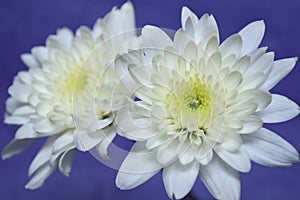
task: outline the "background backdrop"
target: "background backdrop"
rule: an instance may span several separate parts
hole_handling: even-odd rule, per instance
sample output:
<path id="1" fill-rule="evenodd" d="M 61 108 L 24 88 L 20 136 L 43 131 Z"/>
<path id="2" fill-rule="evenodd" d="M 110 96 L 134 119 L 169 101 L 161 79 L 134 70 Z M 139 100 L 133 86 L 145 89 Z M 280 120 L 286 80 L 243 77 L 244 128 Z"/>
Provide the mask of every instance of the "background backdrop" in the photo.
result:
<path id="1" fill-rule="evenodd" d="M 32 47 L 38 45 L 43 45 L 47 36 L 55 33 L 57 28 L 66 26 L 75 31 L 81 24 L 91 27 L 98 17 L 103 17 L 114 6 L 120 6 L 125 0 L 21 0 L 0 0 L 0 81 L 0 151 L 13 138 L 16 128 L 2 124 L 5 107 L 5 100 L 8 96 L 7 90 L 17 72 L 26 68 L 21 62 L 19 57 L 21 53 L 29 52 Z M 251 0 L 247 1 L 233 0 L 192 0 L 188 1 L 160 0 L 132 0 L 136 13 L 137 27 L 141 27 L 146 24 L 151 24 L 175 30 L 180 27 L 181 6 L 186 5 L 200 16 L 207 12 L 214 15 L 218 23 L 222 40 L 231 34 L 235 33 L 251 21 L 264 19 L 267 27 L 262 46 L 268 46 L 270 51 L 275 50 L 277 59 L 287 57 L 300 56 L 300 0 L 279 1 L 275 0 Z M 76 199 L 167 199 L 160 173 L 140 187 L 130 191 L 120 191 L 115 187 L 114 182 L 116 171 L 101 164 L 88 153 L 77 153 L 71 174 L 69 178 L 65 177 L 57 172 L 50 177 L 42 188 L 35 191 L 26 190 L 23 185 L 28 181 L 27 170 L 39 146 L 38 143 L 21 154 L 5 161 L 0 160 L 0 200 L 19 200 L 54 199 L 59 200 Z M 276 168 L 272 169 L 253 164 L 250 174 L 241 174 L 242 184 L 242 199 L 250 200 L 283 199 L 290 200 L 299 199 L 300 179 L 300 164 L 284 169 Z M 273 89 L 274 93 L 284 94 L 300 104 L 300 63 L 298 63 L 291 74 Z M 298 117 L 286 123 L 267 126 L 290 142 L 300 151 L 300 118 Z M 213 199 L 199 180 L 195 184 L 192 192 L 199 199 Z"/>

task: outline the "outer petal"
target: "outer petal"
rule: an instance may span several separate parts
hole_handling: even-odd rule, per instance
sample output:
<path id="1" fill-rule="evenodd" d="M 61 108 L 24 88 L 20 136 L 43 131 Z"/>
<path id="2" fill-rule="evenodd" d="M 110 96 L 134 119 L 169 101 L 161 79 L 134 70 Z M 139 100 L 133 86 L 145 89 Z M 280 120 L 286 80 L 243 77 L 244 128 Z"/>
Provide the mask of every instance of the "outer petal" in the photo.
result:
<path id="1" fill-rule="evenodd" d="M 28 139 L 20 140 L 14 139 L 4 148 L 1 154 L 2 158 L 4 160 L 20 153 L 34 142 L 34 140 L 32 139 Z"/>
<path id="2" fill-rule="evenodd" d="M 212 195 L 217 199 L 232 200 L 236 200 L 240 198 L 240 187 L 239 173 L 224 163 L 218 156 L 214 155 L 214 156 L 213 160 L 209 164 L 205 166 L 201 166 L 200 169 L 199 173 L 202 180 L 205 185 Z"/>
<path id="3" fill-rule="evenodd" d="M 29 176 L 33 175 L 38 169 L 48 162 L 52 154 L 52 146 L 55 141 L 57 138 L 55 135 L 54 137 L 50 137 L 45 143 L 43 146 L 39 151 L 32 162 L 29 168 L 28 172 Z"/>
<path id="4" fill-rule="evenodd" d="M 268 90 L 267 91 L 271 89 L 281 80 L 293 69 L 298 59 L 296 56 L 295 58 L 291 58 L 283 59 L 275 61 L 270 73 L 267 77 L 266 81 L 264 83 L 261 87 L 261 89 L 266 90 Z"/>
<path id="5" fill-rule="evenodd" d="M 118 172 L 116 179 L 116 184 L 118 188 L 125 190 L 131 189 L 136 187 L 140 185 L 149 179 L 161 170 L 162 166 L 156 161 L 156 156 L 154 152 L 149 151 L 145 150 L 145 144 L 140 142 L 136 142 L 133 146 L 130 152 L 125 159 L 122 164 Z"/>
<path id="6" fill-rule="evenodd" d="M 284 166 L 289 166 L 295 162 L 299 162 L 299 155 L 295 148 L 290 144 L 279 136 L 268 129 L 263 128 L 255 133 L 251 134 L 243 135 L 242 138 L 244 142 L 244 145 L 250 157 L 253 161 L 262 165 L 273 167 Z"/>
<path id="7" fill-rule="evenodd" d="M 189 193 L 193 186 L 196 180 L 199 170 L 199 162 L 195 161 L 187 165 L 183 165 L 178 161 L 163 169 L 163 181 L 167 192 L 170 199 L 172 199 L 174 195 L 176 199 L 180 199 L 184 197 Z"/>
<path id="8" fill-rule="evenodd" d="M 134 10 L 131 2 L 127 2 L 122 5 L 121 9 L 117 9 L 115 6 L 110 13 L 105 16 L 103 20 L 106 22 L 105 30 L 107 30 L 107 37 L 110 37 L 114 35 L 123 33 L 124 32 L 135 29 L 135 25 Z M 132 36 L 135 32 L 131 32 Z"/>
<path id="9" fill-rule="evenodd" d="M 263 110 L 256 113 L 257 116 L 261 117 L 262 120 L 266 123 L 275 123 L 287 121 L 295 117 L 299 114 L 299 106 L 295 103 L 286 97 L 281 95 L 276 94 L 272 94 L 272 100 L 270 104 Z"/>
<path id="10" fill-rule="evenodd" d="M 187 19 L 190 18 L 193 24 L 195 25 L 197 23 L 198 19 L 198 17 L 188 8 L 184 6 L 182 9 L 181 16 L 181 24 L 184 30 L 185 29 L 187 28 L 185 27 Z"/>
<path id="11" fill-rule="evenodd" d="M 241 35 L 243 42 L 243 46 L 241 52 L 241 56 L 242 56 L 251 52 L 256 49 L 257 49 L 261 42 L 264 35 L 265 29 L 265 25 L 263 21 L 256 21 L 251 23 L 242 29 L 239 33 Z"/>
<path id="12" fill-rule="evenodd" d="M 38 188 L 42 186 L 44 182 L 51 174 L 57 167 L 57 165 L 51 165 L 47 163 L 45 164 L 37 170 L 31 179 L 25 186 L 26 189 L 30 189 L 33 190 Z"/>

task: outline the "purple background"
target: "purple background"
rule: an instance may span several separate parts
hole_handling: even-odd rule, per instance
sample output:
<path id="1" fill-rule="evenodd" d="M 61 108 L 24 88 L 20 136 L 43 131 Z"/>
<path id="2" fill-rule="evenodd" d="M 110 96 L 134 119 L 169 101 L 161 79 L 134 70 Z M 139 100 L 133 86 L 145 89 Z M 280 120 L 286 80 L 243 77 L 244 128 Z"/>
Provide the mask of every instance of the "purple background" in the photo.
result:
<path id="1" fill-rule="evenodd" d="M 179 29 L 181 6 L 187 5 L 200 16 L 206 12 L 214 14 L 218 23 L 222 40 L 235 32 L 253 20 L 264 19 L 267 26 L 263 44 L 269 46 L 269 50 L 275 50 L 277 59 L 287 57 L 300 56 L 300 1 L 296 0 L 279 1 L 269 0 L 251 0 L 247 1 L 233 0 L 193 0 L 187 1 L 163 0 L 133 1 L 136 11 L 137 27 L 141 27 L 146 24 L 151 24 L 171 29 Z M 120 6 L 125 0 L 20 0 L 0 0 L 0 65 L 2 70 L 0 74 L 0 93 L 0 121 L 3 121 L 3 115 L 5 108 L 4 100 L 8 97 L 7 88 L 12 82 L 13 77 L 20 70 L 26 69 L 19 59 L 21 53 L 29 52 L 32 47 L 38 45 L 43 45 L 47 35 L 55 33 L 57 28 L 66 26 L 74 30 L 81 25 L 92 26 L 97 17 L 102 17 L 115 5 Z M 5 161 L 0 161 L 0 200 L 37 199 L 74 199 L 167 199 L 160 173 L 145 184 L 131 191 L 120 191 L 115 187 L 114 182 L 116 171 L 101 164 L 89 154 L 77 153 L 71 174 L 69 178 L 65 177 L 57 172 L 50 177 L 42 188 L 35 191 L 24 190 L 24 185 L 27 181 L 27 169 L 39 146 L 38 144 L 27 150 L 22 154 Z M 285 169 L 264 167 L 253 164 L 250 174 L 241 174 L 242 184 L 242 199 L 285 199 L 289 200 L 299 199 L 300 179 L 300 164 Z M 298 63 L 290 75 L 274 88 L 272 92 L 284 94 L 300 104 L 300 89 L 299 85 L 300 71 L 300 64 Z M 269 125 L 273 131 L 277 132 L 300 150 L 300 128 L 299 117 L 286 123 L 274 125 Z M 0 147 L 1 151 L 7 143 L 13 138 L 16 127 L 1 124 Z M 213 199 L 199 179 L 192 190 L 197 199 Z"/>

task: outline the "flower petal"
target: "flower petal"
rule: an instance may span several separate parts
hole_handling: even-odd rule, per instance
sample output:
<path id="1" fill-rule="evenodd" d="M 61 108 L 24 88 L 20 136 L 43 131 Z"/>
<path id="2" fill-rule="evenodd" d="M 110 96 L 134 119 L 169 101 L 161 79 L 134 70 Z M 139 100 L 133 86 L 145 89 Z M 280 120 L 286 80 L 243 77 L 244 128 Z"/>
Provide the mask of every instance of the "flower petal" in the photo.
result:
<path id="1" fill-rule="evenodd" d="M 45 164 L 37 170 L 30 180 L 25 186 L 26 189 L 30 189 L 33 190 L 39 188 L 43 185 L 45 180 L 50 176 L 57 167 L 56 165 L 51 165 L 47 163 Z"/>
<path id="2" fill-rule="evenodd" d="M 188 8 L 184 6 L 182 9 L 181 16 L 181 24 L 184 30 L 185 29 L 187 28 L 185 27 L 187 19 L 190 18 L 193 24 L 195 25 L 197 23 L 198 19 L 198 17 Z"/>
<path id="3" fill-rule="evenodd" d="M 176 199 L 180 199 L 186 196 L 191 190 L 195 182 L 198 175 L 199 169 L 199 163 L 196 161 L 186 165 L 183 165 L 178 161 L 163 169 L 163 180 L 165 187 L 165 188 L 170 199 L 174 199 L 173 198 L 174 195 Z"/>
<path id="4" fill-rule="evenodd" d="M 41 167 L 48 162 L 52 154 L 52 146 L 55 141 L 57 138 L 55 135 L 54 137 L 50 137 L 45 143 L 39 151 L 32 162 L 31 163 L 28 171 L 28 175 L 31 176 Z"/>
<path id="5" fill-rule="evenodd" d="M 172 46 L 172 41 L 168 35 L 163 31 L 161 29 L 154 26 L 146 25 L 142 30 L 142 45 L 143 47 L 154 48 L 162 51 L 168 46 Z"/>
<path id="6" fill-rule="evenodd" d="M 293 57 L 295 58 L 291 58 L 283 59 L 275 61 L 273 66 L 271 69 L 271 71 L 267 77 L 266 80 L 260 88 L 267 91 L 271 89 L 281 80 L 293 69 L 298 59 L 297 57 Z"/>
<path id="7" fill-rule="evenodd" d="M 236 170 L 242 172 L 249 172 L 251 168 L 251 165 L 249 157 L 247 153 L 243 147 L 242 147 L 236 151 L 232 152 L 230 152 L 221 148 L 220 146 L 216 146 L 214 149 L 218 156 L 230 166 Z"/>
<path id="8" fill-rule="evenodd" d="M 258 112 L 255 114 L 258 116 L 266 123 L 275 123 L 287 121 L 295 117 L 299 114 L 299 106 L 295 103 L 286 97 L 281 95 L 276 94 L 272 94 L 272 100 L 271 102 L 265 109 Z"/>
<path id="9" fill-rule="evenodd" d="M 229 37 L 221 44 L 219 49 L 222 54 L 222 57 L 225 58 L 228 56 L 233 54 L 237 56 L 235 57 L 239 57 L 243 44 L 243 42 L 241 36 L 237 34 L 235 34 Z"/>
<path id="10" fill-rule="evenodd" d="M 265 25 L 263 21 L 256 21 L 251 23 L 242 29 L 239 33 L 241 35 L 243 42 L 243 46 L 241 52 L 241 56 L 242 56 L 251 52 L 256 49 L 257 49 L 261 42 L 264 35 L 265 29 Z"/>
<path id="11" fill-rule="evenodd" d="M 123 190 L 126 190 L 134 188 L 140 185 L 149 179 L 161 170 L 162 166 L 156 161 L 156 157 L 155 152 L 147 151 L 145 148 L 145 144 L 141 142 L 136 142 L 133 146 L 131 150 L 124 160 L 118 172 L 116 179 L 116 183 L 117 187 Z"/>
<path id="12" fill-rule="evenodd" d="M 28 67 L 31 68 L 36 68 L 40 67 L 40 64 L 39 63 L 34 56 L 29 53 L 25 53 L 27 54 L 22 54 L 21 57 L 22 62 Z"/>
<path id="13" fill-rule="evenodd" d="M 242 138 L 244 142 L 244 145 L 251 159 L 255 162 L 265 166 L 274 167 L 283 167 L 293 165 L 291 164 L 295 162 L 299 162 L 299 155 L 295 148 L 290 144 L 282 138 L 268 129 L 263 128 L 252 134 L 243 135 Z"/>
<path id="14" fill-rule="evenodd" d="M 59 164 L 58 164 L 60 172 L 64 175 L 67 176 L 69 176 L 70 170 L 71 172 L 71 168 L 74 158 L 75 152 L 76 152 L 74 148 L 75 147 L 71 147 L 71 148 L 65 151 L 61 156 L 59 160 Z"/>
<path id="15" fill-rule="evenodd" d="M 21 140 L 13 139 L 3 150 L 1 154 L 2 159 L 4 160 L 20 153 L 33 143 L 35 141 L 32 139 L 25 139 Z"/>
<path id="16" fill-rule="evenodd" d="M 214 155 L 213 159 L 208 165 L 204 166 L 200 166 L 200 170 L 199 171 L 200 177 L 203 182 L 212 195 L 217 199 L 225 199 L 236 200 L 240 199 L 240 188 L 241 188 L 238 171 L 235 170 L 230 167 L 223 162 L 218 156 Z"/>

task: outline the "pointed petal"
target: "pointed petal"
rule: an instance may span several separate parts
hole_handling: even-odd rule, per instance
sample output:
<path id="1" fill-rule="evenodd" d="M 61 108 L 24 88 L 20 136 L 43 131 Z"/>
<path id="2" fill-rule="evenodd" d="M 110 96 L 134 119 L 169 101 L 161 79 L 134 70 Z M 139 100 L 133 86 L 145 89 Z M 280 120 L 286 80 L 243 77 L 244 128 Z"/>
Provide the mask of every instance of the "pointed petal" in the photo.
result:
<path id="1" fill-rule="evenodd" d="M 299 162 L 299 155 L 295 148 L 290 144 L 282 138 L 268 129 L 263 128 L 252 134 L 243 135 L 242 138 L 244 142 L 244 145 L 251 159 L 255 162 L 265 166 L 274 167 L 283 167 L 293 165 L 291 164 L 295 162 Z"/>
<path id="2" fill-rule="evenodd" d="M 197 23 L 198 19 L 198 17 L 188 8 L 184 6 L 182 9 L 181 16 L 181 27 L 182 25 L 183 29 L 186 29 L 186 27 L 185 27 L 187 19 L 190 18 L 193 24 L 195 25 Z"/>
<path id="3" fill-rule="evenodd" d="M 55 135 L 54 137 L 52 137 L 48 138 L 44 145 L 42 147 L 37 154 L 34 159 L 31 163 L 28 171 L 28 175 L 31 176 L 40 168 L 48 162 L 52 154 L 52 146 L 54 142 L 57 138 Z"/>
<path id="4" fill-rule="evenodd" d="M 251 23 L 242 29 L 239 33 L 239 35 L 241 35 L 243 42 L 243 47 L 241 51 L 241 56 L 242 56 L 251 52 L 256 49 L 257 49 L 261 42 L 264 35 L 265 29 L 265 25 L 263 21 L 256 21 Z"/>
<path id="5" fill-rule="evenodd" d="M 1 154 L 3 160 L 4 160 L 13 156 L 19 154 L 34 142 L 34 140 L 32 139 L 25 139 L 21 140 L 13 139 L 3 150 Z"/>
<path id="6" fill-rule="evenodd" d="M 266 80 L 260 88 L 267 91 L 271 89 L 288 74 L 294 67 L 298 59 L 296 56 L 295 58 L 291 58 L 283 59 L 275 61 L 273 66 Z"/>
<path id="7" fill-rule="evenodd" d="M 117 187 L 123 190 L 126 190 L 134 188 L 140 185 L 149 179 L 161 170 L 162 166 L 156 161 L 156 156 L 154 152 L 149 151 L 145 149 L 145 144 L 140 142 L 136 142 L 133 146 L 131 150 L 124 160 L 118 172 L 116 179 L 116 183 Z"/>
<path id="8" fill-rule="evenodd" d="M 295 117 L 299 114 L 299 106 L 295 103 L 286 97 L 281 95 L 276 94 L 272 94 L 272 100 L 271 102 L 265 109 L 258 112 L 255 114 L 258 116 L 266 123 L 275 123 L 287 121 Z"/>
<path id="9" fill-rule="evenodd" d="M 25 186 L 26 189 L 29 189 L 33 190 L 39 188 L 43 185 L 45 180 L 50 176 L 57 167 L 58 166 L 54 165 L 53 166 L 47 163 L 45 164 L 37 170 L 30 180 Z"/>

